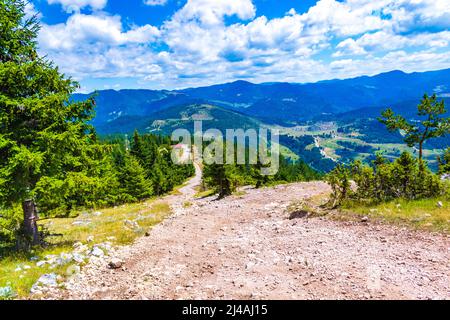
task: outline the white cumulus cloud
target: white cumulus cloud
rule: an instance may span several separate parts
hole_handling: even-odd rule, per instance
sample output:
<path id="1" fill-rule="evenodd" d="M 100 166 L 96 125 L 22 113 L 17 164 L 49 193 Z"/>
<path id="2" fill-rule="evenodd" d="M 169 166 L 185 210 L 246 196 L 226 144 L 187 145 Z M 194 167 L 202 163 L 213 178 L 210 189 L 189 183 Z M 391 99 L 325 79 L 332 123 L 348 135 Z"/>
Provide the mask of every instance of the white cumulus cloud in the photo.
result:
<path id="1" fill-rule="evenodd" d="M 107 4 L 107 0 L 47 0 L 49 4 L 58 4 L 62 5 L 63 9 L 67 11 L 68 12 L 76 12 L 86 7 L 89 7 L 95 10 L 99 10 L 104 8 Z"/>
<path id="2" fill-rule="evenodd" d="M 65 72 L 79 78 L 114 78 L 121 77 L 136 78 L 143 87 L 170 88 L 204 85 L 240 79 L 258 82 L 284 81 L 302 82 L 377 73 L 394 69 L 409 71 L 420 71 L 450 67 L 450 1 L 446 0 L 320 0 L 306 12 L 299 13 L 292 9 L 282 16 L 274 18 L 256 15 L 256 5 L 250 0 L 187 0 L 185 4 L 158 28 L 152 25 L 136 26 L 125 25 L 120 16 L 113 16 L 101 11 L 107 0 L 46 0 L 61 3 L 66 10 L 70 4 L 76 3 L 79 8 L 90 7 L 96 11 L 88 15 L 75 10 L 65 23 L 43 26 L 39 40 L 43 52 L 49 55 Z M 166 0 L 143 0 L 146 5 L 163 5 Z M 225 17 L 235 17 L 232 24 Z"/>
<path id="3" fill-rule="evenodd" d="M 256 13 L 256 9 L 251 0 L 188 0 L 185 6 L 181 9 L 173 16 L 172 20 L 180 23 L 192 20 L 196 20 L 205 25 L 215 25 L 223 22 L 223 18 L 226 16 L 231 16 L 235 15 L 242 20 L 253 19 Z"/>
<path id="4" fill-rule="evenodd" d="M 159 30 L 155 27 L 148 25 L 134 28 L 124 32 L 120 16 L 98 15 L 88 15 L 77 13 L 70 16 L 66 23 L 53 25 L 43 25 L 39 36 L 40 44 L 42 49 L 57 50 L 70 50 L 76 47 L 82 48 L 91 44 L 102 45 L 122 45 L 128 43 L 147 43 L 153 41 L 159 34 Z"/>

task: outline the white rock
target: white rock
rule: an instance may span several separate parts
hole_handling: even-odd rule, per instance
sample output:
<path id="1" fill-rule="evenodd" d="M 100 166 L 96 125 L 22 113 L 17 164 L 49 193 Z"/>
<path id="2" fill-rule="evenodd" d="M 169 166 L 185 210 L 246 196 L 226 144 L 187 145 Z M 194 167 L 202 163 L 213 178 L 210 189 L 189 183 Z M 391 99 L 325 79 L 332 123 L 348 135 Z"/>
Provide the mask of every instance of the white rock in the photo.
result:
<path id="1" fill-rule="evenodd" d="M 63 266 L 72 262 L 73 258 L 72 254 L 62 253 L 57 257 L 48 261 L 52 266 L 53 267 L 59 266 Z"/>
<path id="2" fill-rule="evenodd" d="M 77 263 L 79 264 L 84 263 L 85 257 L 85 256 L 79 253 L 74 253 L 73 256 L 73 260 Z"/>
<path id="3" fill-rule="evenodd" d="M 40 261 L 35 264 L 37 265 L 35 266 L 40 267 L 46 264 L 48 262 L 46 261 Z"/>
<path id="4" fill-rule="evenodd" d="M 43 288 L 48 287 L 57 287 L 58 284 L 57 281 L 58 276 L 56 274 L 52 273 L 50 274 L 46 274 L 42 275 L 32 287 L 31 292 L 34 293 L 34 291 L 42 291 Z"/>
<path id="5" fill-rule="evenodd" d="M 246 265 L 246 269 L 248 270 L 252 269 L 255 265 L 256 264 L 252 262 L 248 262 Z"/>
<path id="6" fill-rule="evenodd" d="M 95 246 L 90 253 L 90 255 L 92 255 L 96 257 L 103 257 L 104 255 L 104 251 L 98 247 L 96 246 Z"/>
<path id="7" fill-rule="evenodd" d="M 94 236 L 88 236 L 87 241 L 88 242 L 93 242 L 94 240 Z"/>
<path id="8" fill-rule="evenodd" d="M 108 266 L 112 269 L 118 269 L 122 267 L 124 263 L 123 261 L 117 258 L 113 258 L 113 260 L 112 258 L 108 264 Z"/>
<path id="9" fill-rule="evenodd" d="M 439 208 L 443 208 L 443 204 L 440 200 L 437 204 L 437 205 Z"/>

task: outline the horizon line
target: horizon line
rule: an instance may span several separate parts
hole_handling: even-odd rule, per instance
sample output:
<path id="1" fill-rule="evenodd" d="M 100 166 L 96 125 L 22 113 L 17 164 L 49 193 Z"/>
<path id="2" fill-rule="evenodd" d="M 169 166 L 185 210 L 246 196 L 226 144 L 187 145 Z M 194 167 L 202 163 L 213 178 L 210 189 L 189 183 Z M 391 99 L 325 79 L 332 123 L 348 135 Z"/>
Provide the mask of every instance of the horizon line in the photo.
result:
<path id="1" fill-rule="evenodd" d="M 111 88 L 97 89 L 93 91 L 87 92 L 76 92 L 72 94 L 86 94 L 84 95 L 92 94 L 99 91 L 113 91 L 117 92 L 124 91 L 136 91 L 140 90 L 149 91 L 154 91 L 161 92 L 165 91 L 174 92 L 183 91 L 193 89 L 197 89 L 223 85 L 231 84 L 239 82 L 243 82 L 254 85 L 265 85 L 280 84 L 303 85 L 314 84 L 327 82 L 351 80 L 361 78 L 373 78 L 382 75 L 399 72 L 406 75 L 419 74 L 444 71 L 450 70 L 450 66 L 449 68 L 426 70 L 428 71 L 418 71 L 408 72 L 398 69 L 394 69 L 389 71 L 368 75 L 369 74 L 357 76 L 345 78 L 335 78 L 320 80 L 313 82 L 290 82 L 286 81 L 266 82 L 253 82 L 242 79 L 237 79 L 232 81 L 216 83 L 209 85 L 194 87 L 189 87 L 174 89 L 161 89 L 139 88 L 127 88 L 117 89 Z"/>

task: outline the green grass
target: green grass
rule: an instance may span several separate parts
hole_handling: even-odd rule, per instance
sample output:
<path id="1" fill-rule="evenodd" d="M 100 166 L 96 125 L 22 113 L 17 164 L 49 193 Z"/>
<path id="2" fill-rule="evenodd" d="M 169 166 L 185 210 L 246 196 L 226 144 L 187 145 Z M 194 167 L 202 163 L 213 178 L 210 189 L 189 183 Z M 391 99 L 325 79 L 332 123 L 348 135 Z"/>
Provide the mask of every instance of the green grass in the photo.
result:
<path id="1" fill-rule="evenodd" d="M 200 190 L 193 196 L 196 198 L 206 198 L 214 195 L 215 193 L 216 192 L 212 189 L 207 189 L 209 190 Z"/>
<path id="2" fill-rule="evenodd" d="M 148 228 L 162 221 L 170 212 L 170 206 L 165 201 L 151 201 L 140 203 L 125 205 L 100 211 L 102 214 L 97 216 L 95 212 L 87 212 L 80 214 L 77 218 L 53 219 L 42 221 L 41 223 L 52 235 L 46 239 L 52 244 L 59 245 L 67 243 L 71 245 L 76 242 L 86 242 L 88 237 L 93 236 L 96 243 L 111 241 L 113 244 L 124 245 L 132 243 L 135 238 L 141 236 L 146 232 Z M 124 221 L 137 221 L 138 228 L 130 228 Z M 79 226 L 73 224 L 81 221 L 89 221 L 89 225 Z"/>
<path id="3" fill-rule="evenodd" d="M 159 223 L 171 213 L 170 205 L 162 200 L 151 200 L 144 202 L 105 209 L 97 212 L 92 211 L 80 213 L 77 218 L 62 218 L 48 219 L 38 222 L 48 230 L 49 235 L 46 239 L 49 243 L 48 247 L 36 249 L 26 254 L 10 253 L 0 257 L 0 287 L 10 286 L 19 298 L 26 298 L 29 294 L 31 288 L 41 275 L 48 273 L 55 273 L 64 277 L 70 265 L 63 266 L 52 269 L 46 264 L 40 267 L 36 267 L 36 262 L 48 255 L 72 252 L 74 243 L 78 242 L 87 243 L 88 237 L 93 237 L 92 245 L 108 241 L 115 245 L 124 245 L 132 243 L 136 238 L 142 236 L 153 226 Z M 72 224 L 81 221 L 89 221 L 88 225 L 81 226 Z M 136 221 L 137 224 L 131 227 L 125 221 Z M 22 270 L 15 271 L 19 266 Z M 38 260 L 32 261 L 32 256 Z M 28 265 L 28 269 L 23 268 Z"/>
<path id="4" fill-rule="evenodd" d="M 65 275 L 69 266 L 62 266 L 51 269 L 48 264 L 40 267 L 36 267 L 36 261 L 31 261 L 32 256 L 42 258 L 47 255 L 52 254 L 60 254 L 60 253 L 69 251 L 72 249 L 70 248 L 62 246 L 45 250 L 36 250 L 27 254 L 14 254 L 4 257 L 0 260 L 0 287 L 10 286 L 16 295 L 16 298 L 26 298 L 29 294 L 32 285 L 38 280 L 41 275 L 48 273 L 56 273 L 60 275 Z M 30 269 L 24 269 L 27 265 Z M 23 269 L 18 272 L 17 268 Z"/>
<path id="5" fill-rule="evenodd" d="M 245 190 L 236 190 L 233 194 L 234 196 L 241 197 L 245 196 L 247 193 Z"/>
<path id="6" fill-rule="evenodd" d="M 399 225 L 407 225 L 416 229 L 446 233 L 450 233 L 450 201 L 446 199 L 427 199 L 411 201 L 403 200 L 398 200 L 375 205 L 368 205 L 353 203 L 348 203 L 344 205 L 340 213 L 335 217 L 349 219 L 355 218 L 359 219 L 363 216 L 367 216 L 372 220 L 391 223 Z M 443 205 L 442 209 L 438 205 L 439 200 Z"/>

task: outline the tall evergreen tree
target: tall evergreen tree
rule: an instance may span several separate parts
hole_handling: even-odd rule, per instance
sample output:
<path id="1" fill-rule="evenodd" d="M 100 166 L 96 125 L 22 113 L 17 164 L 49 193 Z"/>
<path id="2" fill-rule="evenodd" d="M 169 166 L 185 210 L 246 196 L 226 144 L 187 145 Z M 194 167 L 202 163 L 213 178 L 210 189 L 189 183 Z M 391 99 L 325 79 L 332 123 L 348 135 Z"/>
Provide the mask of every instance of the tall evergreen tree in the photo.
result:
<path id="1" fill-rule="evenodd" d="M 65 181 L 71 173 L 82 173 L 89 178 L 96 167 L 95 161 L 101 161 L 105 147 L 97 143 L 95 132 L 88 122 L 93 116 L 94 100 L 72 103 L 69 99 L 71 94 L 78 88 L 78 84 L 65 76 L 49 61 L 38 56 L 36 39 L 39 29 L 39 25 L 35 17 L 27 19 L 25 15 L 25 2 L 21 0 L 0 0 L 0 206 L 5 207 L 11 206 L 15 203 L 22 203 L 24 214 L 23 229 L 34 245 L 40 242 L 36 224 L 37 217 L 36 208 L 37 197 L 36 188 L 43 180 L 57 182 Z"/>
<path id="2" fill-rule="evenodd" d="M 133 141 L 131 147 L 131 154 L 137 158 L 138 160 L 143 161 L 145 156 L 144 146 L 140 135 L 139 134 L 137 130 L 136 129 L 133 135 Z"/>
<path id="3" fill-rule="evenodd" d="M 128 201 L 133 201 L 142 200 L 149 197 L 153 194 L 153 190 L 150 181 L 146 179 L 145 171 L 138 161 L 134 156 L 127 154 L 124 158 L 124 164 L 120 171 L 119 175 L 119 179 L 121 187 L 122 194 L 123 200 Z"/>

